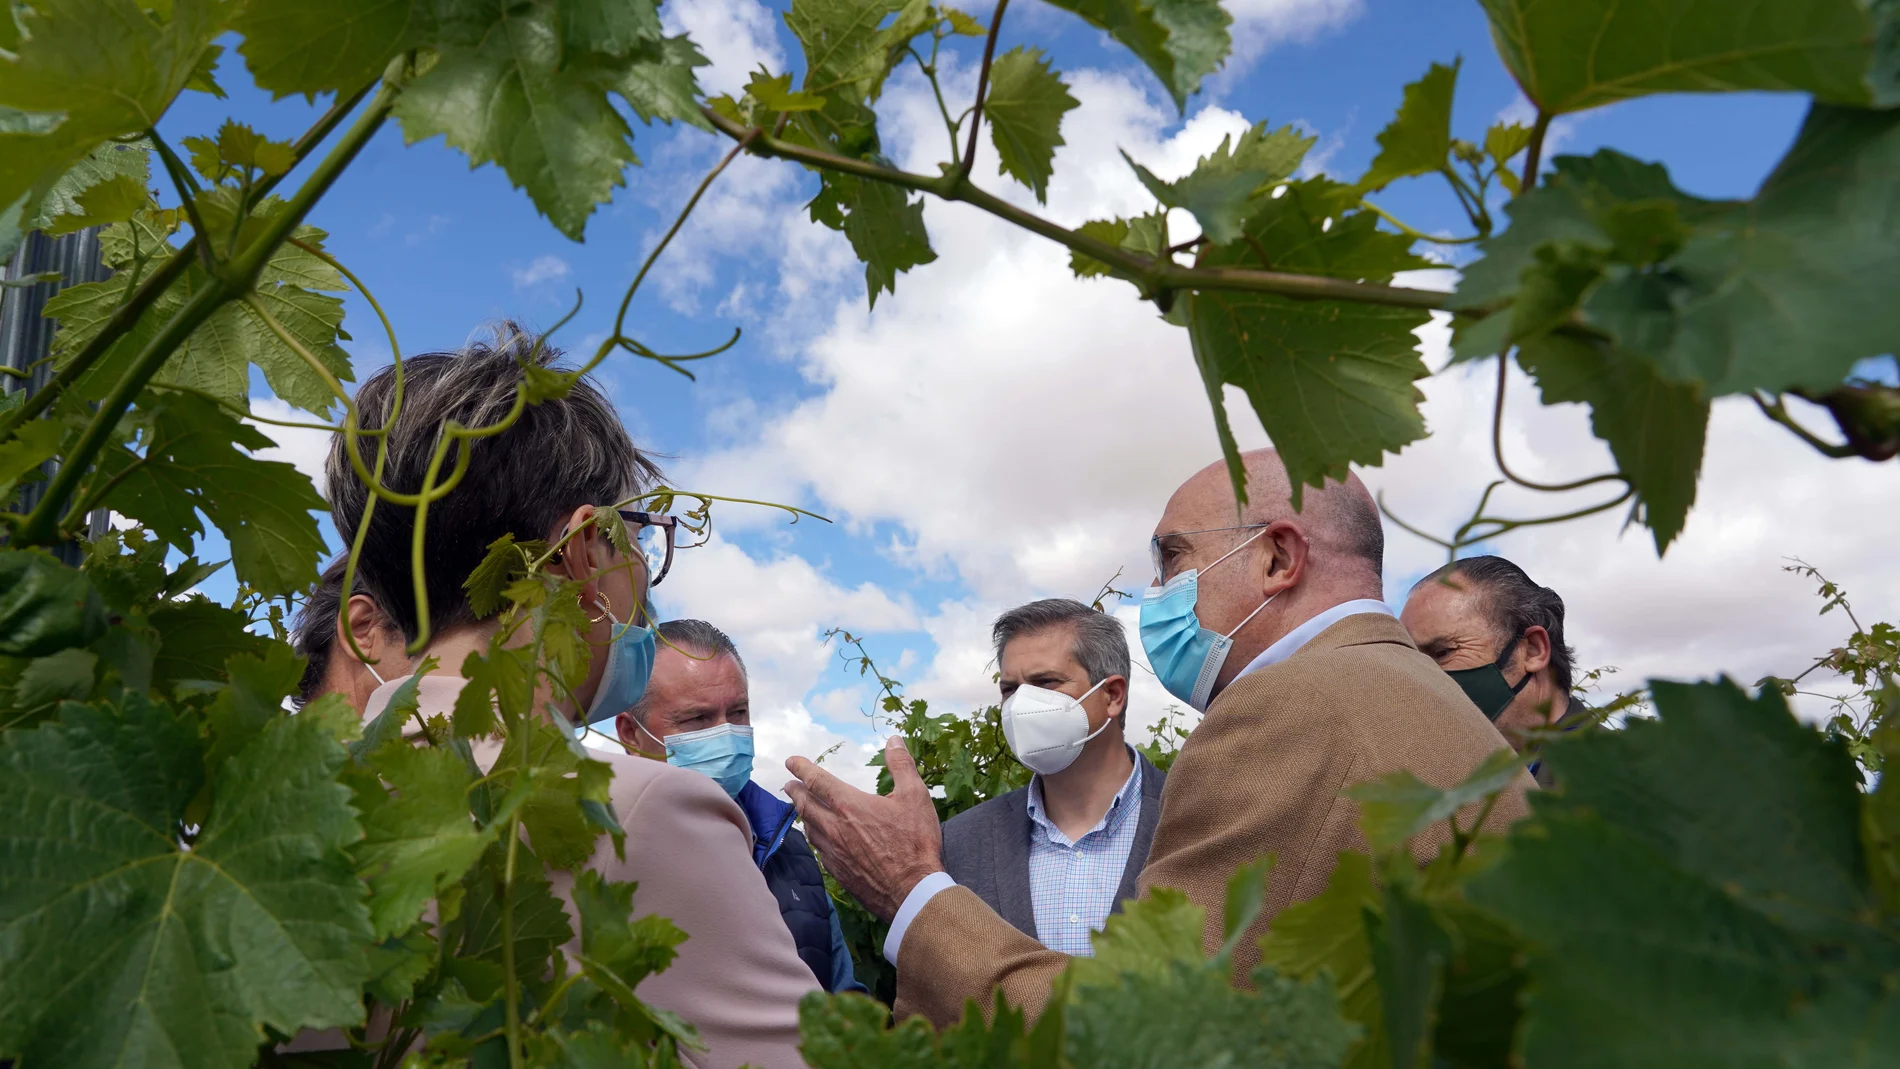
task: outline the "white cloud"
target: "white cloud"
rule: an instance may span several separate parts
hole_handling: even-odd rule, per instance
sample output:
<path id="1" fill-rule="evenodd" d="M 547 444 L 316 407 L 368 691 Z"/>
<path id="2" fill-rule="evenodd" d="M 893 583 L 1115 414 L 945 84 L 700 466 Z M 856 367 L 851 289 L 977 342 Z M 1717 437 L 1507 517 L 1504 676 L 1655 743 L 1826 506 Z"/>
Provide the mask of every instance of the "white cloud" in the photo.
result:
<path id="1" fill-rule="evenodd" d="M 312 480 L 319 494 L 325 493 L 324 463 L 329 451 L 332 436 L 330 431 L 305 428 L 293 428 L 246 421 L 277 444 L 273 447 L 259 450 L 254 455 L 261 459 L 289 462 Z M 317 418 L 275 397 L 259 396 L 250 398 L 251 411 L 270 419 L 307 423 L 317 422 Z"/>
<path id="2" fill-rule="evenodd" d="M 987 627 L 999 610 L 1041 595 L 1089 596 L 1120 567 L 1123 590 L 1147 582 L 1146 538 L 1169 492 L 1219 450 L 1184 332 L 1166 325 L 1121 282 L 1074 280 L 1063 249 L 967 207 L 931 201 L 925 211 L 938 261 L 904 275 L 869 315 L 860 291 L 820 300 L 859 275 L 839 237 L 796 218 L 750 230 L 744 212 L 777 210 L 760 197 L 731 204 L 733 234 L 750 234 L 741 256 L 768 250 L 782 267 L 779 301 L 793 301 L 788 275 L 811 288 L 798 299 L 816 329 L 786 338 L 810 389 L 788 407 L 728 406 L 713 434 L 726 445 L 683 467 L 694 482 L 752 496 L 809 502 L 891 546 L 885 555 L 900 566 L 962 582 L 962 593 L 926 612 L 920 624 L 938 648 L 910 690 L 946 709 L 973 709 L 994 700 Z M 1779 571 L 1785 556 L 1802 555 L 1851 588 L 1868 617 L 1893 619 L 1900 567 L 1881 533 L 1900 526 L 1893 467 L 1822 459 L 1736 401 L 1715 410 L 1699 504 L 1681 540 L 1660 562 L 1644 531 L 1618 532 L 1621 513 L 1508 535 L 1496 547 L 1566 597 L 1580 665 L 1617 664 L 1623 685 L 1657 672 L 1680 678 L 1730 672 L 1743 681 L 1798 669 L 1842 637 L 1837 616 L 1817 617 L 1809 585 Z M 1244 120 L 1228 110 L 1208 107 L 1180 126 L 1136 77 L 1069 71 L 1081 107 L 1067 119 L 1047 209 L 997 177 L 987 154 L 974 173 L 997 193 L 1066 224 L 1145 209 L 1151 202 L 1116 151 L 1122 148 L 1164 177 L 1183 172 Z M 1431 438 L 1363 474 L 1408 520 L 1439 532 L 1451 529 L 1494 473 L 1489 458 L 1490 375 L 1448 372 L 1422 383 Z M 1543 479 L 1607 469 L 1608 456 L 1576 406 L 1547 409 L 1518 381 L 1504 435 L 1515 466 Z M 929 170 L 942 150 L 934 105 L 911 77 L 897 79 L 882 106 L 890 153 L 910 170 Z M 1389 592 L 1442 560 L 1442 551 L 1388 526 Z M 817 625 L 809 613 L 789 632 L 806 652 L 788 655 L 780 699 L 789 710 L 819 677 L 809 646 Z M 1133 720 L 1144 725 L 1170 703 L 1151 676 L 1138 667 Z M 1267 441 L 1242 396 L 1230 389 L 1225 403 L 1243 448 Z M 1562 499 L 1499 493 L 1498 506 L 1514 516 L 1561 510 Z M 1445 329 L 1424 328 L 1432 367 L 1445 363 Z M 1446 289 L 1449 271 L 1406 281 Z M 828 694 L 823 704 L 840 710 L 859 700 Z M 699 240 L 716 243 L 722 230 L 709 225 Z M 754 596 L 742 578 L 728 597 Z M 788 556 L 769 567 L 795 570 Z"/>
<path id="3" fill-rule="evenodd" d="M 1225 71 L 1230 77 L 1270 50 L 1281 45 L 1308 42 L 1326 32 L 1342 27 L 1358 16 L 1363 8 L 1362 0 L 1227 0 L 1225 7 L 1234 20 L 1230 32 L 1234 41 L 1234 50 Z"/>
<path id="4" fill-rule="evenodd" d="M 711 94 L 739 95 L 753 70 L 763 64 L 775 72 L 782 72 L 787 64 L 776 38 L 775 12 L 757 0 L 682 0 L 665 6 L 663 24 L 669 34 L 688 33 L 712 64 L 697 71 L 701 87 Z"/>
<path id="5" fill-rule="evenodd" d="M 517 292 L 545 283 L 565 279 L 571 272 L 570 265 L 562 258 L 551 253 L 535 257 L 528 265 L 511 267 L 510 272 L 514 287 Z"/>

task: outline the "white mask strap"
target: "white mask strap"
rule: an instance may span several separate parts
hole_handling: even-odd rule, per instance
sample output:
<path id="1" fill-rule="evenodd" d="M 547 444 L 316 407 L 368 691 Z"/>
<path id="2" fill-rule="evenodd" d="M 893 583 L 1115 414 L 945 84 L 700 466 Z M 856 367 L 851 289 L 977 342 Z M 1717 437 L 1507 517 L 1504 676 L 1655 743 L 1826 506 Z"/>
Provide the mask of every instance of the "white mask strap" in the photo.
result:
<path id="1" fill-rule="evenodd" d="M 1249 622 L 1277 596 L 1277 592 L 1265 600 L 1233 629 L 1223 637 L 1229 639 Z"/>
<path id="2" fill-rule="evenodd" d="M 363 665 L 376 680 L 379 685 L 386 685 L 388 681 L 377 671 L 374 665 L 367 661 L 360 661 Z"/>
<path id="3" fill-rule="evenodd" d="M 1263 528 L 1231 549 L 1205 568 L 1199 570 L 1200 574 L 1204 574 L 1223 561 L 1262 536 L 1266 533 L 1267 529 Z"/>

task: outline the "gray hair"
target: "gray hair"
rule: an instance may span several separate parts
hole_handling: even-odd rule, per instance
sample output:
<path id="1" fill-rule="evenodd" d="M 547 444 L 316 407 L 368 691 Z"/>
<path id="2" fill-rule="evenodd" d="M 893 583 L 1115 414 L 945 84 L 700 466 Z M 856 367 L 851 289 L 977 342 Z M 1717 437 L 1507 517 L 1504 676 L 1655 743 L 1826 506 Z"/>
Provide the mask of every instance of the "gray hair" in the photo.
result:
<path id="1" fill-rule="evenodd" d="M 545 539 L 564 516 L 582 505 L 609 506 L 649 487 L 661 477 L 656 463 L 633 444 L 609 401 L 584 378 L 564 396 L 528 405 L 507 431 L 450 449 L 442 471 L 450 470 L 460 448 L 470 449 L 469 467 L 455 490 L 429 506 L 423 556 L 427 561 L 426 589 L 433 625 L 437 630 L 477 622 L 463 585 L 496 539 L 511 534 L 519 541 Z M 420 489 L 444 425 L 451 420 L 470 428 L 494 425 L 506 416 L 530 367 L 552 368 L 559 352 L 510 321 L 497 326 L 493 343 L 474 342 L 457 352 L 430 353 L 402 360 L 402 405 L 386 435 L 388 453 L 381 479 L 391 490 L 414 494 Z M 415 509 L 384 501 L 373 512 L 358 566 L 362 584 L 409 640 L 421 633 L 410 560 Z M 336 528 L 345 542 L 353 538 L 371 497 L 337 434 L 326 462 L 328 492 Z M 393 365 L 373 374 L 355 397 L 363 429 L 373 430 L 389 424 L 396 383 Z M 376 438 L 359 438 L 366 463 L 373 463 Z"/>
<path id="2" fill-rule="evenodd" d="M 698 619 L 682 619 L 663 622 L 656 627 L 659 648 L 673 647 L 689 655 L 710 660 L 729 656 L 739 668 L 743 677 L 747 675 L 746 666 L 730 637 L 711 623 Z M 644 696 L 627 711 L 644 727 L 648 714 L 648 695 Z"/>
<path id="3" fill-rule="evenodd" d="M 1087 674 L 1091 685 L 1115 675 L 1127 677 L 1131 670 L 1130 650 L 1124 628 L 1114 617 L 1073 599 L 1053 598 L 1032 602 L 1007 611 L 997 618 L 992 629 L 994 649 L 999 662 L 1007 644 L 1021 635 L 1040 633 L 1056 626 L 1066 626 L 1072 629 L 1074 658 Z"/>
<path id="4" fill-rule="evenodd" d="M 1572 691 L 1574 651 L 1566 644 L 1564 629 L 1565 604 L 1554 590 L 1536 584 L 1517 564 L 1499 556 L 1485 555 L 1457 560 L 1436 570 L 1414 585 L 1413 589 L 1456 575 L 1468 580 L 1481 597 L 1490 624 L 1502 649 L 1522 636 L 1532 626 L 1542 626 L 1550 636 L 1552 681 L 1564 694 Z"/>

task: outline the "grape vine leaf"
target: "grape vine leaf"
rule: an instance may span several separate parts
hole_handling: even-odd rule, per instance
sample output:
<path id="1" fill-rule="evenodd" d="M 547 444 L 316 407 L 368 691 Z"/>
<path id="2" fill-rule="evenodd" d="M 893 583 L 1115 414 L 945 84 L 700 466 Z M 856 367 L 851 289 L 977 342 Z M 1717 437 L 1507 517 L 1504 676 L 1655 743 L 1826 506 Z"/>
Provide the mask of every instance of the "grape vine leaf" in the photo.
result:
<path id="1" fill-rule="evenodd" d="M 1870 78 L 1870 67 L 1875 61 L 1875 17 L 1861 0 L 1752 0 L 1744 5 L 1712 4 L 1696 0 L 1654 0 L 1640 5 L 1601 0 L 1542 3 L 1537 0 L 1482 0 L 1501 56 L 1529 100 L 1544 112 L 1555 116 L 1652 93 L 1762 90 L 1804 92 L 1826 101 L 1850 105 L 1890 105 L 1900 101 L 1900 86 L 1890 78 Z"/>
<path id="2" fill-rule="evenodd" d="M 1010 175 L 1033 191 L 1039 203 L 1046 203 L 1047 184 L 1052 175 L 1054 150 L 1065 143 L 1059 132 L 1063 115 L 1079 105 L 1041 50 L 1020 45 L 994 60 L 989 90 L 984 106 L 999 159 L 999 173 Z"/>
<path id="3" fill-rule="evenodd" d="M 104 604 L 84 573 L 66 565 L 39 549 L 0 550 L 0 654 L 18 657 L 39 657 L 67 648 L 88 645 L 106 630 Z"/>
<path id="4" fill-rule="evenodd" d="M 924 222 L 922 200 L 911 201 L 907 190 L 882 182 L 860 179 L 853 175 L 825 172 L 820 191 L 808 207 L 812 220 L 844 232 L 858 258 L 864 263 L 869 305 L 874 308 L 879 292 L 894 292 L 896 274 L 934 261 L 937 255 L 930 247 Z"/>
<path id="5" fill-rule="evenodd" d="M 89 227 L 127 221 L 149 205 L 151 198 L 144 184 L 137 178 L 126 175 L 117 175 L 90 186 L 76 196 L 78 212 L 58 216 L 44 231 L 48 236 L 59 236 Z"/>
<path id="6" fill-rule="evenodd" d="M 1343 1069 L 1388 1069 L 1392 1064 L 1386 1034 L 1384 1012 L 1363 919 L 1367 911 L 1382 908 L 1381 898 L 1373 883 L 1371 857 L 1360 852 L 1341 852 L 1326 889 L 1317 896 L 1281 910 L 1260 942 L 1262 963 L 1296 979 L 1310 979 L 1321 969 L 1327 970 L 1340 993 L 1341 1015 L 1360 1026 L 1360 1037 L 1349 1053 Z"/>
<path id="7" fill-rule="evenodd" d="M 1123 154 L 1143 184 L 1164 206 L 1191 211 L 1210 241 L 1220 246 L 1239 240 L 1248 217 L 1263 207 L 1265 187 L 1292 175 L 1316 139 L 1288 126 L 1270 132 L 1264 119 L 1232 141 L 1226 136 L 1211 154 L 1200 159 L 1192 172 L 1177 181 L 1165 182 Z"/>
<path id="8" fill-rule="evenodd" d="M 206 772 L 215 775 L 226 759 L 244 749 L 256 736 L 283 713 L 285 700 L 297 690 L 305 663 L 286 643 L 268 642 L 258 654 L 244 653 L 229 657 L 222 668 L 227 685 L 218 692 L 205 716 L 210 743 L 206 751 Z"/>
<path id="9" fill-rule="evenodd" d="M 241 655 L 262 656 L 269 641 L 248 631 L 249 619 L 242 613 L 220 605 L 197 593 L 186 597 L 160 603 L 147 614 L 146 621 L 162 640 L 151 671 L 154 685 L 162 687 L 178 682 L 221 681 L 230 658 Z"/>
<path id="10" fill-rule="evenodd" d="M 857 105 L 872 94 L 871 82 L 881 83 L 894 61 L 892 46 L 895 35 L 885 31 L 886 20 L 898 15 L 889 28 L 912 27 L 911 36 L 928 26 L 919 24 L 916 0 L 795 0 L 783 18 L 801 45 L 807 62 L 802 90 L 815 95 L 838 98 L 843 102 Z"/>
<path id="11" fill-rule="evenodd" d="M 1424 76 L 1404 88 L 1401 106 L 1394 118 L 1376 138 L 1381 150 L 1356 186 L 1366 192 L 1380 190 L 1396 179 L 1432 173 L 1445 165 L 1451 142 L 1451 120 L 1454 91 L 1461 62 L 1456 61 L 1450 66 L 1433 63 Z"/>
<path id="12" fill-rule="evenodd" d="M 1300 1069 L 1338 1066 L 1359 1032 L 1340 1016 L 1337 996 L 1329 975 L 1298 982 L 1265 965 L 1251 973 L 1252 991 L 1232 987 L 1226 955 L 1204 958 L 1200 942 L 1206 914 L 1178 892 L 1160 887 L 1138 902 L 1130 903 L 1094 938 L 1095 957 L 1073 959 L 1064 978 L 1073 984 L 1067 1005 L 1069 1062 L 1104 1069 L 1146 1069 L 1199 1064 L 1270 1065 Z M 1245 914 L 1244 906 L 1236 903 L 1229 913 Z"/>
<path id="13" fill-rule="evenodd" d="M 244 36 L 239 48 L 257 85 L 279 97 L 294 93 L 314 94 L 332 90 L 350 93 L 380 76 L 391 59 L 423 42 L 433 25 L 433 5 L 421 0 L 341 0 L 323 4 L 247 4 L 233 16 L 233 28 Z"/>
<path id="14" fill-rule="evenodd" d="M 574 936 L 566 909 L 553 893 L 540 860 L 530 849 L 516 851 L 513 899 L 513 922 L 516 974 L 526 981 L 544 976 L 555 951 Z M 480 862 L 464 878 L 465 896 L 460 920 L 461 940 L 458 956 L 498 967 L 492 971 L 497 988 L 502 979 L 499 968 L 504 961 L 502 876 L 507 867 L 507 852 L 492 844 Z M 499 992 L 470 991 L 485 1002 Z"/>
<path id="15" fill-rule="evenodd" d="M 1425 435 L 1420 392 L 1413 383 L 1427 374 L 1412 332 L 1430 319 L 1425 311 L 1352 302 L 1295 299 L 1272 294 L 1210 291 L 1190 295 L 1187 315 L 1190 337 L 1239 500 L 1246 500 L 1237 447 L 1226 421 L 1221 387 L 1230 383 L 1243 388 L 1286 465 L 1296 509 L 1305 485 L 1346 478 L 1350 464 L 1378 465 L 1385 454 Z M 1288 185 L 1284 194 L 1261 199 L 1245 230 L 1246 240 L 1209 249 L 1200 261 L 1205 266 L 1247 266 L 1385 283 L 1398 271 L 1429 266 L 1410 252 L 1410 239 L 1377 230 L 1377 217 L 1365 211 L 1333 218 L 1325 208 L 1343 187 L 1324 178 Z"/>
<path id="16" fill-rule="evenodd" d="M 305 590 L 316 581 L 316 564 L 325 547 L 312 513 L 326 507 L 307 478 L 286 462 L 260 460 L 241 451 L 268 448 L 276 443 L 210 402 L 191 394 L 168 393 L 147 410 L 152 424 L 142 459 L 119 450 L 106 475 L 119 481 L 101 502 L 129 517 L 140 519 L 182 551 L 190 552 L 192 536 L 202 532 L 192 510 L 202 511 L 227 536 L 238 578 L 270 597 Z"/>
<path id="17" fill-rule="evenodd" d="M 499 163 L 513 185 L 526 191 L 537 207 L 564 235 L 579 242 L 589 215 L 624 182 L 625 167 L 638 162 L 631 144 L 632 132 L 606 93 L 616 73 L 624 72 L 628 60 L 605 53 L 577 56 L 562 42 L 556 5 L 538 2 L 524 7 L 496 0 L 442 8 L 437 62 L 405 89 L 393 109 L 410 144 L 439 134 L 469 157 L 472 166 Z"/>
<path id="18" fill-rule="evenodd" d="M 1652 683 L 1657 719 L 1614 732 L 1575 733 L 1546 751 L 1564 789 L 1533 796 L 1534 817 L 1513 829 L 1509 852 L 1468 886 L 1470 899 L 1511 923 L 1527 940 L 1529 986 L 1520 1049 L 1525 1063 L 1561 1069 L 1589 1064 L 1757 1065 L 1766 1051 L 1787 1065 L 1882 1064 L 1900 1057 L 1900 1032 L 1894 1028 L 1900 953 L 1871 886 L 1859 836 L 1859 777 L 1842 743 L 1797 721 L 1773 687 L 1752 698 L 1727 680 L 1703 684 Z"/>
<path id="19" fill-rule="evenodd" d="M 94 150 L 112 138 L 136 134 L 154 125 L 198 69 L 201 56 L 223 29 L 224 5 L 213 0 L 172 0 L 160 14 L 149 13 L 135 0 L 65 0 L 57 4 L 24 5 L 13 9 L 23 31 L 20 52 L 0 58 L 0 117 L 13 116 L 0 124 L 0 204 L 12 220 L 38 215 L 36 206 L 61 177 Z M 56 123 L 42 121 L 52 115 L 61 116 Z"/>
<path id="20" fill-rule="evenodd" d="M 345 752 L 315 718 L 279 717 L 225 765 L 211 786 L 210 810 L 186 847 L 182 816 L 203 783 L 202 743 L 190 722 L 134 692 L 117 708 L 67 706 L 60 719 L 30 731 L 0 732 L 0 804 L 10 816 L 0 833 L 0 1033 L 0 1047 L 29 1064 L 87 1067 L 144 1064 L 238 1068 L 252 1064 L 268 1027 L 280 1033 L 361 1023 L 369 930 L 361 889 L 342 849 L 361 835 L 345 789 L 336 780 Z M 75 840 L 70 822 L 85 813 L 86 835 Z"/>
<path id="21" fill-rule="evenodd" d="M 1507 788 L 1521 773 L 1526 759 L 1507 747 L 1490 754 L 1460 784 L 1444 790 L 1422 782 L 1410 771 L 1400 770 L 1372 780 L 1355 784 L 1342 792 L 1359 803 L 1361 829 L 1374 853 L 1382 853 L 1404 847 L 1413 837 L 1464 809 L 1482 802 L 1484 798 Z"/>
<path id="22" fill-rule="evenodd" d="M 1799 385 L 1824 389 L 1837 385 L 1858 360 L 1900 348 L 1900 308 L 1890 297 L 1900 285 L 1900 265 L 1890 253 L 1900 234 L 1900 220 L 1885 210 L 1894 174 L 1900 167 L 1900 113 L 1816 105 L 1811 109 L 1795 142 L 1751 201 L 1700 222 L 1670 263 L 1681 276 L 1681 285 L 1665 279 L 1673 326 L 1669 346 L 1658 350 L 1626 339 L 1638 328 L 1622 315 L 1612 320 L 1606 301 L 1592 301 L 1590 318 L 1639 351 L 1653 352 L 1667 378 L 1703 380 L 1710 396 Z"/>
<path id="23" fill-rule="evenodd" d="M 15 488 L 23 482 L 37 481 L 45 476 L 40 467 L 46 461 L 54 458 L 69 431 L 62 421 L 46 419 L 30 421 L 22 425 L 11 439 L 0 444 L 0 501 L 13 501 Z"/>
<path id="24" fill-rule="evenodd" d="M 710 62 L 686 35 L 663 38 L 655 48 L 634 57 L 616 83 L 616 87 L 642 121 L 649 124 L 657 119 L 669 123 L 680 121 L 709 131 L 712 127 L 699 108 L 700 90 L 694 69 Z"/>
<path id="25" fill-rule="evenodd" d="M 376 939 L 386 939 L 411 927 L 426 903 L 436 896 L 438 884 L 456 883 L 483 854 L 495 831 L 479 828 L 471 821 L 468 794 L 473 778 L 460 756 L 451 750 L 412 745 L 399 738 L 386 742 L 368 754 L 367 765 L 394 793 L 373 781 L 360 785 L 354 794 L 366 834 L 352 851 L 358 870 L 370 886 L 369 915 Z"/>
<path id="26" fill-rule="evenodd" d="M 85 214 L 85 209 L 79 201 L 82 195 L 106 182 L 121 178 L 133 180 L 141 191 L 149 184 L 149 152 L 141 142 L 133 144 L 108 143 L 95 148 L 56 181 L 40 203 L 38 214 L 27 223 L 29 229 L 67 229 L 62 216 Z"/>
<path id="27" fill-rule="evenodd" d="M 1590 405 L 1592 432 L 1609 446 L 1616 465 L 1635 492 L 1639 519 L 1651 530 L 1660 556 L 1680 532 L 1694 500 L 1704 449 L 1710 405 L 1696 383 L 1671 382 L 1661 377 L 1653 363 L 1582 331 L 1555 331 L 1527 341 L 1519 347 L 1518 362 L 1537 381 L 1545 406 L 1574 401 Z"/>
<path id="28" fill-rule="evenodd" d="M 1232 20 L 1216 0 L 1049 0 L 1054 6 L 1071 11 L 1128 48 L 1158 77 L 1180 110 L 1184 111 L 1187 99 L 1198 91 L 1204 78 L 1218 70 L 1232 48 L 1228 28 Z"/>
<path id="29" fill-rule="evenodd" d="M 1159 256 L 1166 246 L 1167 232 L 1165 209 L 1127 219 L 1090 220 L 1078 228 L 1078 232 L 1121 248 L 1151 256 Z M 1127 278 L 1124 273 L 1107 263 L 1080 251 L 1072 251 L 1070 259 L 1072 272 L 1079 278 L 1110 276 Z"/>
<path id="30" fill-rule="evenodd" d="M 215 138 L 187 137 L 180 144 L 188 150 L 192 167 L 209 182 L 218 183 L 233 173 L 255 172 L 267 175 L 282 175 L 296 164 L 295 148 L 288 142 L 269 139 L 247 125 L 226 119 Z M 224 220 L 229 221 L 230 211 L 223 213 Z M 217 225 L 207 221 L 215 229 Z"/>

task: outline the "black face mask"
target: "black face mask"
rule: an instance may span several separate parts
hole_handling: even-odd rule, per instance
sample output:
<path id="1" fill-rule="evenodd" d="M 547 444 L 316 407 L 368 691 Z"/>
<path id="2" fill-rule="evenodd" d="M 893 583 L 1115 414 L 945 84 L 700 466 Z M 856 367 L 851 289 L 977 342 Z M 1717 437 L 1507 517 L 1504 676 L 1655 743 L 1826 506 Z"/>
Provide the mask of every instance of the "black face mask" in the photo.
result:
<path id="1" fill-rule="evenodd" d="M 1500 666 L 1508 660 L 1519 639 L 1515 637 L 1501 650 L 1495 662 L 1473 668 L 1447 671 L 1447 675 L 1458 685 L 1489 720 L 1495 722 L 1502 713 L 1529 682 L 1532 674 L 1527 672 L 1515 686 L 1508 684 Z"/>

